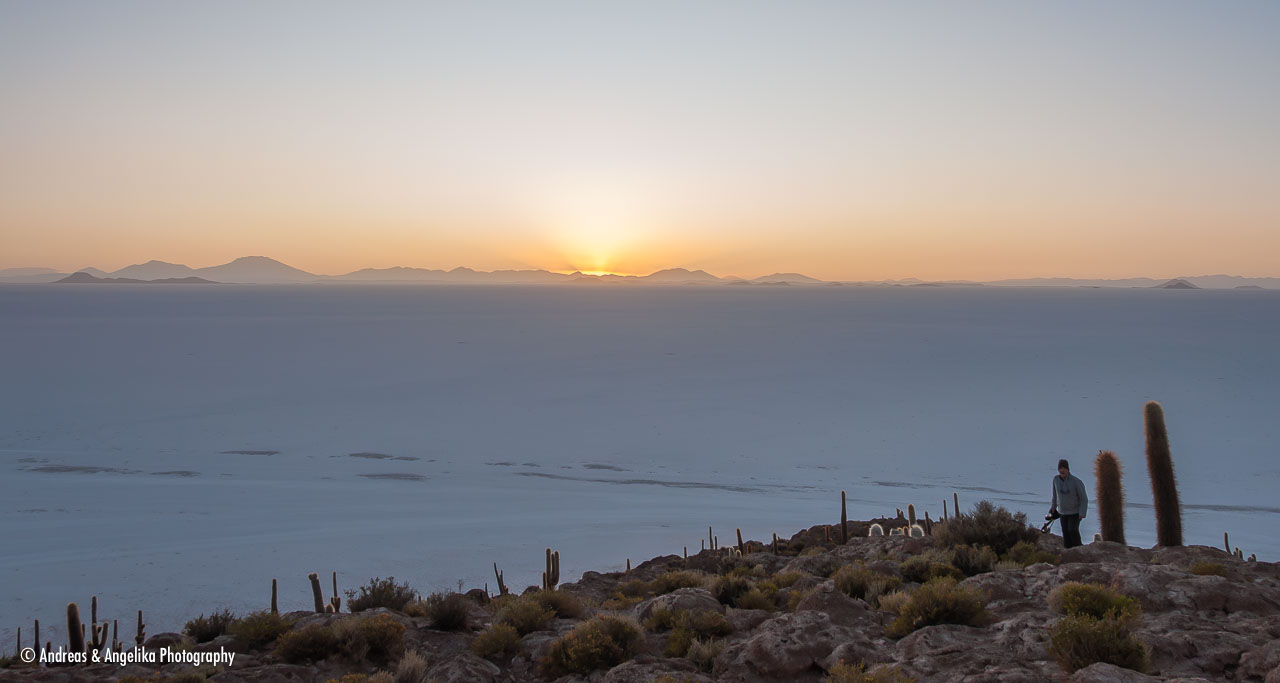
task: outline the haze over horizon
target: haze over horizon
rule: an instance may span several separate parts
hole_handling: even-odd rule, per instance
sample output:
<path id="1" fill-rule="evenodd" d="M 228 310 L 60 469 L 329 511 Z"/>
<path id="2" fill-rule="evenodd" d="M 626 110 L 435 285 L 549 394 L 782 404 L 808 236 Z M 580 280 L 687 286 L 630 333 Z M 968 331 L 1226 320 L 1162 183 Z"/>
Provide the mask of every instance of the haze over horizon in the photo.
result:
<path id="1" fill-rule="evenodd" d="M 130 0 L 111 4 L 5 3 L 0 14 L 0 267 L 100 268 L 108 272 L 152 258 L 199 268 L 261 253 L 312 273 L 339 274 L 369 267 L 525 269 L 643 274 L 674 267 L 747 277 L 791 271 L 826 280 L 989 280 L 1029 277 L 1120 278 L 1217 274 L 1273 278 L 1280 242 L 1280 63 L 1280 6 L 1274 3 L 1092 2 L 1055 6 L 1015 3 L 892 5 L 822 2 L 783 7 L 655 2 L 355 6 L 334 2 L 192 5 Z"/>

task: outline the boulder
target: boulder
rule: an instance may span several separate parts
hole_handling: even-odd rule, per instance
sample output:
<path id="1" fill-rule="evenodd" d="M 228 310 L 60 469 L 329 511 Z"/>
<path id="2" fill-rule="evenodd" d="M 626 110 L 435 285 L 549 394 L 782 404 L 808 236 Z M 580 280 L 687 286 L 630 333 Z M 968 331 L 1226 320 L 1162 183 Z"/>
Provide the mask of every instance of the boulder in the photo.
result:
<path id="1" fill-rule="evenodd" d="M 473 654 L 464 653 L 454 655 L 436 663 L 429 669 L 427 679 L 439 683 L 492 683 L 501 672 L 498 666 Z"/>
<path id="2" fill-rule="evenodd" d="M 802 611 L 776 617 L 764 622 L 746 638 L 729 644 L 714 665 L 714 679 L 722 681 L 799 680 L 804 676 L 814 676 L 838 646 L 856 638 L 855 633 L 850 629 L 834 624 L 827 614 L 815 611 Z"/>
<path id="3" fill-rule="evenodd" d="M 681 588 L 669 593 L 640 602 L 632 609 L 636 619 L 642 623 L 658 609 L 697 611 L 714 611 L 721 614 L 725 613 L 725 608 L 709 591 L 699 588 Z"/>

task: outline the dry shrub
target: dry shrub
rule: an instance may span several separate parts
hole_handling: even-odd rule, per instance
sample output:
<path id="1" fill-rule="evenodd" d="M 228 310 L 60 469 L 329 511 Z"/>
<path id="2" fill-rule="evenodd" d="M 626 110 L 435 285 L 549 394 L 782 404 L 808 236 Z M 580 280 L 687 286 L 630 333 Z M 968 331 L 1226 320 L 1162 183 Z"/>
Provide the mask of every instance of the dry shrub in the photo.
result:
<path id="1" fill-rule="evenodd" d="M 683 588 L 699 588 L 705 586 L 709 577 L 702 572 L 687 570 L 668 572 L 659 576 L 649 583 L 649 591 L 656 595 L 662 595 Z"/>
<path id="2" fill-rule="evenodd" d="M 1202 576 L 1218 576 L 1223 577 L 1227 576 L 1227 569 L 1225 565 L 1219 563 L 1208 561 L 1198 561 L 1191 565 L 1189 570 L 1191 574 Z"/>
<path id="3" fill-rule="evenodd" d="M 587 611 L 581 601 L 571 593 L 560 591 L 544 591 L 536 592 L 531 596 L 534 602 L 552 610 L 557 618 L 580 619 Z"/>
<path id="4" fill-rule="evenodd" d="M 915 679 L 904 674 L 898 666 L 881 666 L 868 673 L 866 663 L 851 664 L 841 661 L 829 670 L 825 679 L 825 683 L 915 683 Z"/>
<path id="5" fill-rule="evenodd" d="M 898 590 L 880 596 L 877 605 L 878 609 L 892 613 L 897 614 L 910 598 L 910 593 L 902 590 Z"/>
<path id="6" fill-rule="evenodd" d="M 522 636 L 543 629 L 555 616 L 554 610 L 539 603 L 530 595 L 509 600 L 504 603 L 495 616 L 495 622 L 512 626 Z"/>
<path id="7" fill-rule="evenodd" d="M 430 662 L 418 651 L 414 650 L 405 653 L 398 663 L 394 675 L 394 683 L 422 683 L 426 680 Z"/>
<path id="8" fill-rule="evenodd" d="M 209 642 L 226 633 L 228 628 L 236 620 L 234 615 L 229 609 L 212 613 L 207 617 L 202 613 L 198 618 L 186 622 L 183 632 L 195 639 L 197 643 Z"/>
<path id="9" fill-rule="evenodd" d="M 954 579 L 934 579 L 912 592 L 909 598 L 899 608 L 898 615 L 885 631 L 892 637 L 899 638 L 926 626 L 944 624 L 979 625 L 986 619 L 985 598 L 973 588 L 958 585 Z"/>
<path id="10" fill-rule="evenodd" d="M 433 628 L 444 631 L 461 631 L 467 627 L 468 621 L 470 600 L 463 595 L 456 593 L 434 593 L 426 599 L 414 604 L 423 606 L 426 617 L 430 619 Z"/>
<path id="11" fill-rule="evenodd" d="M 965 577 L 964 573 L 949 562 L 950 553 L 930 552 L 909 558 L 900 564 L 899 569 L 904 579 L 911 582 L 922 583 L 938 578 L 954 578 L 958 580 Z"/>
<path id="12" fill-rule="evenodd" d="M 935 534 L 943 544 L 952 547 L 963 545 L 987 546 L 1000 555 L 1008 552 L 1020 542 L 1035 543 L 1041 533 L 1028 525 L 1026 515 L 1020 512 L 1015 514 L 986 500 L 978 502 L 971 512 L 957 515 L 936 528 Z"/>
<path id="13" fill-rule="evenodd" d="M 1096 619 L 1112 618 L 1127 624 L 1137 620 L 1141 615 L 1141 607 L 1138 601 L 1110 587 L 1099 584 L 1088 584 L 1071 581 L 1056 587 L 1050 591 L 1048 598 L 1049 607 L 1055 612 L 1066 615 Z"/>
<path id="14" fill-rule="evenodd" d="M 511 658 L 521 651 L 521 636 L 515 628 L 507 624 L 495 623 L 475 637 L 469 646 L 472 652 L 478 656 L 493 660 L 503 660 Z"/>
<path id="15" fill-rule="evenodd" d="M 721 604 L 735 606 L 739 597 L 749 592 L 752 588 L 751 582 L 745 578 L 739 577 L 724 576 L 716 579 L 710 587 L 710 591 Z"/>
<path id="16" fill-rule="evenodd" d="M 397 584 L 392 576 L 384 579 L 375 577 L 357 590 L 351 589 L 344 591 L 348 599 L 348 608 L 353 613 L 381 607 L 400 611 L 417 598 L 416 592 L 406 584 Z"/>
<path id="17" fill-rule="evenodd" d="M 404 649 L 403 638 L 406 628 L 394 618 L 386 614 L 380 614 L 366 618 L 347 618 L 333 621 L 327 624 L 314 624 L 286 633 L 278 639 L 275 653 L 287 662 L 297 664 L 321 661 L 333 655 L 340 655 L 354 662 L 386 663 L 398 656 Z"/>
<path id="18" fill-rule="evenodd" d="M 837 571 L 833 578 L 836 588 L 851 597 L 865 600 L 871 604 L 875 604 L 879 596 L 897 590 L 901 585 L 901 579 L 876 572 L 861 564 L 850 564 Z"/>
<path id="19" fill-rule="evenodd" d="M 997 553 L 989 547 L 984 546 L 980 547 L 969 545 L 960 545 L 953 548 L 951 552 L 951 564 L 967 577 L 974 576 L 992 571 L 999 560 Z"/>
<path id="20" fill-rule="evenodd" d="M 739 609 L 744 609 L 772 611 L 776 609 L 776 605 L 774 600 L 769 593 L 758 587 L 753 587 L 748 591 L 740 595 L 733 601 L 732 606 Z"/>
<path id="21" fill-rule="evenodd" d="M 1063 617 L 1051 629 L 1048 650 L 1065 672 L 1073 672 L 1098 662 L 1102 662 L 1145 673 L 1148 665 L 1148 655 L 1146 646 L 1134 636 L 1125 620 L 1111 617 L 1101 619 L 1081 615 Z"/>
<path id="22" fill-rule="evenodd" d="M 724 639 L 699 639 L 694 640 L 687 649 L 685 657 L 702 671 L 708 673 L 712 670 L 715 660 L 723 650 L 726 643 Z"/>
<path id="23" fill-rule="evenodd" d="M 1033 564 L 1046 563 L 1057 565 L 1061 560 L 1060 555 L 1040 549 L 1035 543 L 1023 541 L 1016 544 L 1003 556 L 1005 560 L 1017 563 L 1020 567 L 1024 568 Z"/>
<path id="24" fill-rule="evenodd" d="M 231 623 L 226 630 L 250 650 L 259 649 L 278 639 L 281 635 L 289 631 L 294 622 L 280 615 L 266 611 L 258 611 L 249 614 Z"/>
<path id="25" fill-rule="evenodd" d="M 599 617 L 580 623 L 572 631 L 554 640 L 540 665 L 543 675 L 554 678 L 570 674 L 587 674 L 595 670 L 609 669 L 631 659 L 641 648 L 644 637 L 638 625 L 630 619 L 611 615 Z"/>

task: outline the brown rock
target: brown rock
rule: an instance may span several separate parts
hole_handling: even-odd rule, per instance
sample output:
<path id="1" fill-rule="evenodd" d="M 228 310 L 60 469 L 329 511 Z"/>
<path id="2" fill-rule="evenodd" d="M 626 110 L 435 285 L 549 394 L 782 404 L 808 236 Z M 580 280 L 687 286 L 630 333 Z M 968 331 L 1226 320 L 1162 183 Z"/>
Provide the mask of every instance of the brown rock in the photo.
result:
<path id="1" fill-rule="evenodd" d="M 865 601 L 852 598 L 835 588 L 833 581 L 828 580 L 797 604 L 796 612 L 807 610 L 821 612 L 830 617 L 833 623 L 849 626 L 857 625 L 862 628 L 872 625 L 879 632 L 878 623 Z"/>

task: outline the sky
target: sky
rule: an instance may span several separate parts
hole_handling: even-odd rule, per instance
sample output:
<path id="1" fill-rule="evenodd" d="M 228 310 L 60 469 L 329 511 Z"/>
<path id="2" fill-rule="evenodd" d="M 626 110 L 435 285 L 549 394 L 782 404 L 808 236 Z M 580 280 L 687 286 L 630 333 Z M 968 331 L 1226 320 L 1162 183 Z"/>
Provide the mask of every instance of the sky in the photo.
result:
<path id="1" fill-rule="evenodd" d="M 117 268 L 154 258 L 205 267 L 246 255 L 267 255 L 312 272 L 337 274 L 365 267 L 530 268 L 638 273 L 679 266 L 748 277 L 795 271 L 827 279 L 1175 276 L 1209 273 L 1280 276 L 1280 4 L 1270 0 L 1090 2 L 597 2 L 178 2 L 0 1 L 0 267 Z"/>

